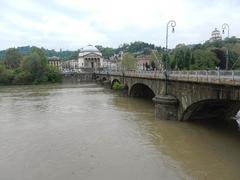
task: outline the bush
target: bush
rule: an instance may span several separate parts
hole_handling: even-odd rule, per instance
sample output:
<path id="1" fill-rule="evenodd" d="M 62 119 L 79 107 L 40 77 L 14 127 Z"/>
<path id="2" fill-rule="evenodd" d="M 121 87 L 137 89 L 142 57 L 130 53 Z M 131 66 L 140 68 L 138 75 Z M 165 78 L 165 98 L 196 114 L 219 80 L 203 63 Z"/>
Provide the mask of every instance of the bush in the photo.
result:
<path id="1" fill-rule="evenodd" d="M 115 90 L 120 90 L 124 87 L 117 81 L 115 82 L 114 83 L 112 88 Z"/>
<path id="2" fill-rule="evenodd" d="M 0 84 L 11 84 L 13 79 L 14 79 L 14 74 L 12 70 L 7 70 L 4 66 L 0 66 Z"/>
<path id="3" fill-rule="evenodd" d="M 21 71 L 17 73 L 15 71 L 15 75 L 14 78 L 12 82 L 14 84 L 30 84 L 31 82 L 31 77 L 30 73 L 29 73 L 25 71 Z"/>
<path id="4" fill-rule="evenodd" d="M 62 80 L 62 75 L 56 68 L 52 67 L 48 67 L 47 69 L 47 73 L 48 81 L 54 83 L 63 81 Z"/>

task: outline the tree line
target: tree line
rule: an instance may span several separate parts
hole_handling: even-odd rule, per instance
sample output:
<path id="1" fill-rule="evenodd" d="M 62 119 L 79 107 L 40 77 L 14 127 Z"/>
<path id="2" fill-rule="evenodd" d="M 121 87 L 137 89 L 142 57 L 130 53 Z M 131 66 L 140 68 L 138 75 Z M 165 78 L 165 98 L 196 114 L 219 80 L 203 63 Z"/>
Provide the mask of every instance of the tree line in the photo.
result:
<path id="1" fill-rule="evenodd" d="M 240 69 L 240 39 L 234 37 L 230 37 L 232 38 L 227 38 L 223 40 L 213 41 L 207 41 L 202 44 L 192 45 L 194 46 L 179 45 L 174 49 L 167 54 L 163 60 L 169 65 L 171 69 L 178 70 L 204 70 L 221 69 L 223 70 Z"/>
<path id="2" fill-rule="evenodd" d="M 126 69 L 136 69 L 138 63 L 136 57 L 140 55 L 146 56 L 150 56 L 150 62 L 145 64 L 146 69 L 160 69 L 163 65 L 167 68 L 173 70 L 210 70 L 218 68 L 219 69 L 226 69 L 228 65 L 228 69 L 240 69 L 240 39 L 235 37 L 231 37 L 223 40 L 213 41 L 214 42 L 207 41 L 202 44 L 189 45 L 179 44 L 173 49 L 167 51 L 162 47 L 140 41 L 136 41 L 131 43 L 125 43 L 116 48 L 108 47 L 104 47 L 100 45 L 96 46 L 100 51 L 105 59 L 108 59 L 115 54 L 124 53 L 123 58 L 122 64 L 120 65 Z M 49 50 L 42 48 L 40 50 L 48 57 L 54 56 L 59 57 L 62 61 L 72 59 L 77 59 L 80 50 L 72 51 L 61 51 Z M 23 56 L 25 56 L 31 52 L 33 47 L 28 46 L 24 47 L 20 47 L 15 49 L 17 52 Z M 5 57 L 6 51 L 0 51 L 0 59 L 4 59 L 2 58 Z"/>
<path id="3" fill-rule="evenodd" d="M 63 50 L 57 51 L 53 49 L 52 50 L 46 49 L 42 47 L 43 48 L 38 48 L 42 50 L 47 57 L 51 57 L 55 56 L 59 58 L 64 61 L 64 60 L 75 59 L 78 57 L 79 50 L 73 51 L 67 50 L 61 51 Z M 28 46 L 22 46 L 24 47 L 19 47 L 15 48 L 17 52 L 18 52 L 22 55 L 26 55 L 30 53 L 34 47 Z M 6 50 L 2 50 L 1 52 L 0 50 L 0 60 L 3 59 L 6 53 Z"/>
<path id="4" fill-rule="evenodd" d="M 0 63 L 0 84 L 37 84 L 50 82 L 52 83 L 59 82 L 62 80 L 62 76 L 60 72 L 54 67 L 48 65 L 48 61 L 46 56 L 42 50 L 38 48 L 34 47 L 32 47 L 30 52 L 24 55 L 20 54 L 18 50 L 15 48 L 11 48 L 7 49 L 1 62 Z"/>
<path id="5" fill-rule="evenodd" d="M 121 64 L 125 69 L 137 69 L 137 61 L 136 57 L 140 54 L 150 56 L 150 62 L 143 65 L 147 69 L 159 69 L 164 66 L 164 68 L 171 70 L 212 70 L 219 69 L 223 70 L 240 69 L 240 39 L 235 37 L 231 37 L 223 40 L 213 41 L 214 42 L 207 41 L 202 44 L 189 45 L 179 44 L 173 49 L 167 51 L 163 48 L 159 47 L 139 46 L 140 42 L 133 43 L 130 45 L 124 45 L 124 51 L 123 60 Z M 142 50 L 149 48 L 148 51 L 142 51 Z M 141 52 L 136 53 L 139 49 Z M 136 47 L 134 48 L 130 46 Z"/>

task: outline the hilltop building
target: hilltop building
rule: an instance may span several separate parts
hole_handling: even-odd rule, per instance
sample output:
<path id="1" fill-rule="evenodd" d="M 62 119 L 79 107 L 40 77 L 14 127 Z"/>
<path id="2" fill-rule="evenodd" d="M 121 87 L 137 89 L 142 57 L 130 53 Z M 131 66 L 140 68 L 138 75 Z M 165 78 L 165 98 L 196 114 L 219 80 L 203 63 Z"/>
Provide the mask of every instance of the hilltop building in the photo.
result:
<path id="1" fill-rule="evenodd" d="M 218 40 L 222 40 L 221 32 L 219 30 L 218 31 L 216 27 L 214 31 L 212 31 L 212 32 L 210 40 L 210 42 L 217 41 Z"/>

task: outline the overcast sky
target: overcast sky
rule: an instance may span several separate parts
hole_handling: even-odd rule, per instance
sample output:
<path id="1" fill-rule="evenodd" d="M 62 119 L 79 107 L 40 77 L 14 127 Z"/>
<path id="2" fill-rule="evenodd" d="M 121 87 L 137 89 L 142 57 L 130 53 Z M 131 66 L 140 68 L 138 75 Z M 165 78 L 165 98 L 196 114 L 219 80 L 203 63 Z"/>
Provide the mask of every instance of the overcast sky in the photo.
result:
<path id="1" fill-rule="evenodd" d="M 136 41 L 144 41 L 158 45 L 165 46 L 166 23 L 173 18 L 177 23 L 174 34 L 170 34 L 169 39 L 169 47 L 173 47 L 180 43 L 191 44 L 198 43 L 202 43 L 210 38 L 211 32 L 215 27 L 221 29 L 222 24 L 226 22 L 230 27 L 230 36 L 235 36 L 240 37 L 240 0 L 203 0 L 199 1 L 195 0 L 116 0 L 34 0 L 0 0 L 0 49 L 5 49 L 9 47 L 32 45 L 59 50 L 60 48 L 74 50 L 90 44 L 117 47 L 121 44 Z"/>

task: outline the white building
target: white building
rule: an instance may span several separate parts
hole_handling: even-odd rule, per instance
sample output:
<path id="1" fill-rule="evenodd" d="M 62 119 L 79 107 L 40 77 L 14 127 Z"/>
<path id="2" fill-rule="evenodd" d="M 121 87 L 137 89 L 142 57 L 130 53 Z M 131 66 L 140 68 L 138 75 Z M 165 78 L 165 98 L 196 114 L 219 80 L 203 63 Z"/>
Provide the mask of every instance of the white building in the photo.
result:
<path id="1" fill-rule="evenodd" d="M 83 69 L 98 69 L 103 67 L 103 60 L 102 53 L 95 47 L 91 45 L 88 46 L 83 48 L 82 48 L 79 54 L 78 61 L 78 68 Z"/>
<path id="2" fill-rule="evenodd" d="M 210 40 L 210 42 L 221 40 L 222 40 L 222 38 L 221 34 L 219 30 L 218 31 L 216 27 L 214 31 L 212 31 L 212 32 Z"/>
<path id="3" fill-rule="evenodd" d="M 104 59 L 103 62 L 103 68 L 106 70 L 118 70 L 118 64 L 116 60 L 114 60 Z"/>
<path id="4" fill-rule="evenodd" d="M 62 69 L 64 70 L 77 71 L 79 69 L 78 66 L 78 60 L 74 59 L 70 60 L 69 60 L 62 63 Z"/>
<path id="5" fill-rule="evenodd" d="M 63 70 L 68 71 L 81 72 L 85 71 L 89 71 L 96 70 L 103 67 L 103 60 L 102 53 L 95 47 L 91 45 L 88 46 L 81 49 L 77 59 L 68 60 L 64 62 L 63 62 L 62 66 Z"/>
<path id="6" fill-rule="evenodd" d="M 54 57 L 49 57 L 48 60 L 48 64 L 52 67 L 54 67 L 59 70 L 62 70 L 62 67 L 61 62 L 59 57 L 53 56 Z"/>
<path id="7" fill-rule="evenodd" d="M 106 69 L 111 70 L 109 69 L 114 70 L 120 70 L 121 66 L 121 62 L 123 54 L 122 50 L 121 52 L 117 53 L 119 54 L 115 54 L 112 56 L 108 58 L 110 59 L 104 59 L 103 62 L 103 68 Z"/>

